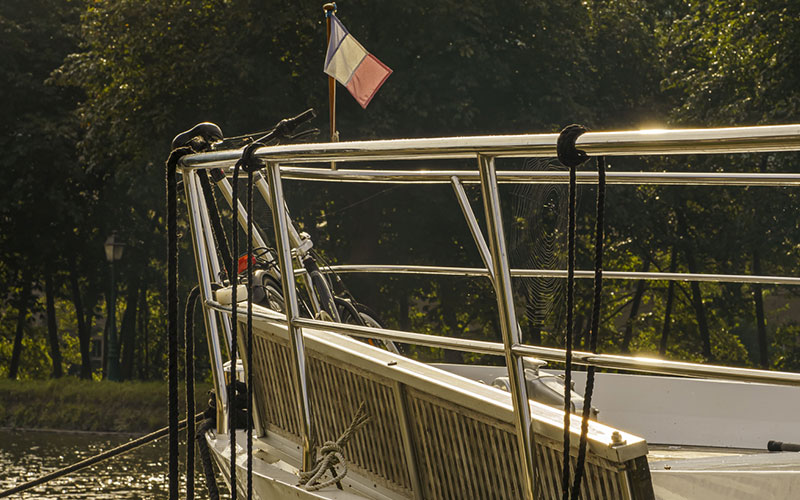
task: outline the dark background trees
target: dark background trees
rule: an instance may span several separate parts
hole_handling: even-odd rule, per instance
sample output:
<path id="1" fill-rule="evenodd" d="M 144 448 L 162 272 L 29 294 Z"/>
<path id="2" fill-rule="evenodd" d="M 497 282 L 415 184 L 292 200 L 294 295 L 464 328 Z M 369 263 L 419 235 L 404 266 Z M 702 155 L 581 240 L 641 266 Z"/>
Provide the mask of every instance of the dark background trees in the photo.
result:
<path id="1" fill-rule="evenodd" d="M 128 242 L 124 259 L 118 264 L 120 360 L 124 378 L 160 378 L 163 364 L 163 165 L 172 135 L 200 121 L 216 121 L 229 136 L 262 128 L 310 106 L 325 114 L 328 90 L 321 69 L 325 48 L 321 3 L 287 4 L 249 0 L 168 0 L 150 1 L 10 0 L 0 5 L 3 114 L 0 163 L 7 180 L 0 196 L 0 281 L 5 292 L 0 319 L 0 369 L 6 376 L 92 375 L 91 340 L 102 337 L 109 275 L 101 244 L 114 229 Z M 667 126 L 728 126 L 798 122 L 798 53 L 800 8 L 790 1 L 671 1 L 427 2 L 416 0 L 382 6 L 355 0 L 340 5 L 339 17 L 359 41 L 395 71 L 365 112 L 339 88 L 338 117 L 342 140 L 484 133 L 552 132 L 575 120 L 599 130 Z M 797 275 L 798 252 L 797 199 L 792 189 L 709 189 L 610 187 L 608 210 L 609 269 Z M 797 292 L 784 287 L 609 281 L 601 334 L 604 351 L 650 352 L 680 358 L 797 369 L 800 358 L 793 318 L 787 311 Z M 449 187 L 308 186 L 290 182 L 286 185 L 292 212 L 330 260 L 357 263 L 406 262 L 477 266 L 481 263 Z M 355 276 L 347 282 L 394 326 L 454 335 L 497 338 L 487 283 Z M 796 172 L 797 154 L 611 160 L 611 169 Z M 556 308 L 545 318 L 523 322 L 527 337 L 551 345 L 563 344 L 563 319 Z M 593 189 L 581 188 L 579 265 L 590 268 Z M 185 293 L 195 274 L 185 227 L 180 261 Z M 585 331 L 590 292 L 589 281 L 579 284 L 578 332 Z M 503 191 L 509 215 L 514 205 L 510 191 Z M 467 188 L 479 214 L 478 190 Z M 440 352 L 418 351 L 419 357 L 440 357 Z"/>

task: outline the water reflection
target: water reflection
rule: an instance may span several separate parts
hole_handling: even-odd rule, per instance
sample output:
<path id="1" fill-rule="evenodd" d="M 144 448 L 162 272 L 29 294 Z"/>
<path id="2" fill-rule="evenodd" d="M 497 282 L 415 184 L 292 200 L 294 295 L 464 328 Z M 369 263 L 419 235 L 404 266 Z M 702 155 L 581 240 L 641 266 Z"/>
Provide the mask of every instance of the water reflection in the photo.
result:
<path id="1" fill-rule="evenodd" d="M 13 498 L 36 499 L 140 499 L 163 498 L 168 496 L 167 462 L 168 456 L 168 447 L 166 438 L 122 455 L 29 490 Z M 126 436 L 112 435 L 34 431 L 0 431 L 0 492 L 127 442 L 130 438 Z M 196 499 L 208 499 L 202 472 L 198 467 L 196 473 Z M 219 476 L 217 480 L 223 498 L 228 498 L 224 483 Z M 185 479 L 181 480 L 181 497 L 185 497 Z M 185 450 L 181 444 L 181 458 L 185 460 Z"/>

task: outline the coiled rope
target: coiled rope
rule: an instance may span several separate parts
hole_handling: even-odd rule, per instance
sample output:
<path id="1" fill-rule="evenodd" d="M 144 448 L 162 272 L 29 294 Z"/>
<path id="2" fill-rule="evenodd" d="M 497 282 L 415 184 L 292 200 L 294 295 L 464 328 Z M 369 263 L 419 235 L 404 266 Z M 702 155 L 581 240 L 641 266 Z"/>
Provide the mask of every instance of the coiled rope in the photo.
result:
<path id="1" fill-rule="evenodd" d="M 320 449 L 321 456 L 310 471 L 299 471 L 299 483 L 308 491 L 316 491 L 334 484 L 342 490 L 341 481 L 347 474 L 347 465 L 343 455 L 343 448 L 348 442 L 354 433 L 360 429 L 372 419 L 365 410 L 365 402 L 362 401 L 350 425 L 335 442 L 326 441 Z M 321 480 L 328 470 L 332 476 L 326 480 Z"/>

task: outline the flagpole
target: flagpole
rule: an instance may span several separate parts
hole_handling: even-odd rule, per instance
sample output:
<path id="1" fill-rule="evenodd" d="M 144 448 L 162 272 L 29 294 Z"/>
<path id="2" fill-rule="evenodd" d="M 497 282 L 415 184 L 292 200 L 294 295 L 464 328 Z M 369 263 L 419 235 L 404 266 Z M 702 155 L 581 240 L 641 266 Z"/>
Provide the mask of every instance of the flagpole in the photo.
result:
<path id="1" fill-rule="evenodd" d="M 330 120 L 329 118 L 330 132 L 330 142 L 338 142 L 339 137 L 336 128 L 336 81 L 332 76 L 328 76 L 329 104 Z M 331 32 L 331 15 L 336 12 L 336 3 L 327 3 L 322 6 L 326 16 L 327 34 L 327 46 L 330 42 Z M 336 163 L 332 161 L 331 164 L 331 169 L 336 171 Z"/>

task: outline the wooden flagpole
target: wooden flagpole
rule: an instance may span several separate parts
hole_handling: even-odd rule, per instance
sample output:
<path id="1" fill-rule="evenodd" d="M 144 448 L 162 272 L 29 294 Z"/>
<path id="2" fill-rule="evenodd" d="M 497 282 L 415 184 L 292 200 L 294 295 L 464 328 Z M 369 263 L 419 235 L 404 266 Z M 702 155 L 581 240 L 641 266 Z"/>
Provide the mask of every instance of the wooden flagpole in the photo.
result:
<path id="1" fill-rule="evenodd" d="M 330 142 L 338 142 L 339 136 L 336 127 L 336 81 L 332 76 L 328 76 L 329 102 L 329 108 L 330 118 L 329 122 L 330 128 Z M 327 32 L 327 45 L 330 45 L 331 29 L 331 15 L 336 12 L 336 3 L 327 3 L 322 6 L 326 16 Z M 332 160 L 331 165 L 331 169 L 336 171 L 336 164 Z"/>

